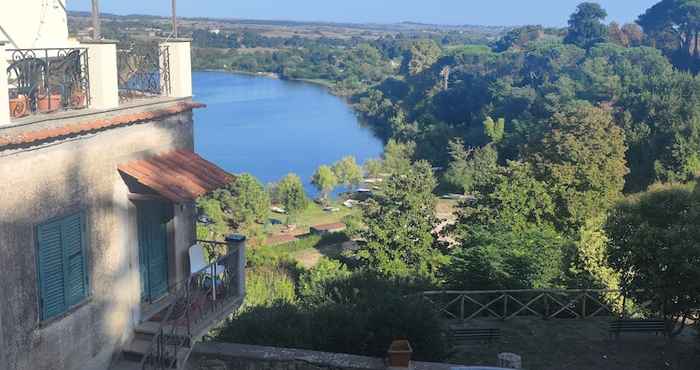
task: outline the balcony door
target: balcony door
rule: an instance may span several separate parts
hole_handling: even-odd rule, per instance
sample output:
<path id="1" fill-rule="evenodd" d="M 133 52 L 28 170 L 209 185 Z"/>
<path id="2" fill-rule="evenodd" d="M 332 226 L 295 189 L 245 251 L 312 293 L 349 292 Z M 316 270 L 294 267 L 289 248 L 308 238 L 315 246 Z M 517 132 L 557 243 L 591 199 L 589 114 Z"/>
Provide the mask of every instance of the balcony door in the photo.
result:
<path id="1" fill-rule="evenodd" d="M 168 203 L 150 201 L 146 202 L 137 202 L 139 256 L 141 284 L 141 299 L 145 302 L 153 302 L 164 296 L 168 290 L 168 244 L 167 225 L 172 216 L 171 208 Z"/>

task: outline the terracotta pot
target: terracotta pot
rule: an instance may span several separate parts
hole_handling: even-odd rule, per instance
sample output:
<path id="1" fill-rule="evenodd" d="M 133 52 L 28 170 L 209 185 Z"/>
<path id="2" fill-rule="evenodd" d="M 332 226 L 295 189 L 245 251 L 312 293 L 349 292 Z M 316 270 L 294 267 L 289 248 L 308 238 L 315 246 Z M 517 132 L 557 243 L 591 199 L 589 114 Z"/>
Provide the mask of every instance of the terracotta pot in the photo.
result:
<path id="1" fill-rule="evenodd" d="M 86 97 L 85 93 L 82 91 L 77 91 L 72 94 L 70 104 L 72 108 L 81 108 L 85 107 Z"/>
<path id="2" fill-rule="evenodd" d="M 388 351 L 388 357 L 389 367 L 396 368 L 409 368 L 411 360 L 412 354 L 412 349 L 410 343 L 406 340 L 397 340 L 393 341 Z"/>
<path id="3" fill-rule="evenodd" d="M 25 95 L 20 95 L 16 98 L 10 99 L 9 103 L 11 116 L 14 118 L 18 118 L 26 116 L 28 113 L 28 108 L 27 99 Z"/>
<path id="4" fill-rule="evenodd" d="M 46 95 L 39 95 L 37 101 L 37 108 L 39 112 L 46 113 L 56 111 L 62 107 L 62 98 L 60 94 L 52 94 L 48 96 Z"/>

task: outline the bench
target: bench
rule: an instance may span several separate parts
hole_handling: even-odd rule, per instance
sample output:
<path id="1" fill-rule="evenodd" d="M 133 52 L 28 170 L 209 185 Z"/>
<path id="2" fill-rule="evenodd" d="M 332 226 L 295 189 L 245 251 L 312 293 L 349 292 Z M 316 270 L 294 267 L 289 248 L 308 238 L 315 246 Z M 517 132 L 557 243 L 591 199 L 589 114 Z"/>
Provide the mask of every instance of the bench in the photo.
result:
<path id="1" fill-rule="evenodd" d="M 458 343 L 475 342 L 473 341 L 485 342 L 483 341 L 490 342 L 500 339 L 500 329 L 496 328 L 453 328 L 449 331 L 453 342 Z"/>
<path id="2" fill-rule="evenodd" d="M 664 320 L 616 320 L 611 322 L 610 323 L 610 332 L 611 336 L 614 335 L 619 338 L 620 333 L 626 332 L 631 333 L 653 333 L 657 334 L 659 333 L 666 334 L 666 325 Z"/>

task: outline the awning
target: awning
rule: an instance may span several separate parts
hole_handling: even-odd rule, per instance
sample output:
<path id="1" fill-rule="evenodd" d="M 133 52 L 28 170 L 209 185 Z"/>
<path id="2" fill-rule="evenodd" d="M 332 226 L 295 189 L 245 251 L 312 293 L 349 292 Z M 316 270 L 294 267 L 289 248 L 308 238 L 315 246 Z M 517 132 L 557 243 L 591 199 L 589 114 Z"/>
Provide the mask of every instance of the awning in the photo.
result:
<path id="1" fill-rule="evenodd" d="M 182 150 L 177 150 L 145 159 L 127 163 L 118 166 L 119 171 L 131 177 L 141 184 L 151 189 L 166 198 L 174 202 L 184 202 L 193 200 L 209 192 L 224 186 L 231 180 L 231 175 L 217 166 L 190 151 Z"/>

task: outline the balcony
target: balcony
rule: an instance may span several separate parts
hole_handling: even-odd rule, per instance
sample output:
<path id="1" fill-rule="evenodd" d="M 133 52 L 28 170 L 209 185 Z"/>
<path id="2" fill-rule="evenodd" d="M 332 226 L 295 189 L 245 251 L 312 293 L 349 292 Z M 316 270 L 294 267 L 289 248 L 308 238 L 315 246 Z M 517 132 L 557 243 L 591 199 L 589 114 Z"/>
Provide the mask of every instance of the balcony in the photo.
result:
<path id="1" fill-rule="evenodd" d="M 0 69 L 7 73 L 0 73 L 0 127 L 22 125 L 39 121 L 68 118 L 150 103 L 157 100 L 188 98 L 192 95 L 191 77 L 190 44 L 189 39 L 159 41 L 150 40 L 137 45 L 118 46 L 116 42 L 106 41 L 84 41 L 74 47 L 31 49 L 16 49 L 0 44 Z"/>
<path id="2" fill-rule="evenodd" d="M 187 361 L 195 343 L 234 312 L 242 303 L 244 295 L 245 248 L 243 239 L 230 239 L 226 242 L 198 241 L 198 246 L 202 246 L 205 252 L 197 256 L 190 253 L 190 265 L 202 267 L 191 273 L 189 277 L 171 289 L 165 305 L 152 317 L 135 328 L 134 340 L 123 350 L 121 361 L 112 369 L 182 369 Z"/>

